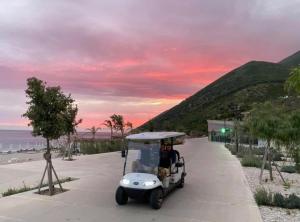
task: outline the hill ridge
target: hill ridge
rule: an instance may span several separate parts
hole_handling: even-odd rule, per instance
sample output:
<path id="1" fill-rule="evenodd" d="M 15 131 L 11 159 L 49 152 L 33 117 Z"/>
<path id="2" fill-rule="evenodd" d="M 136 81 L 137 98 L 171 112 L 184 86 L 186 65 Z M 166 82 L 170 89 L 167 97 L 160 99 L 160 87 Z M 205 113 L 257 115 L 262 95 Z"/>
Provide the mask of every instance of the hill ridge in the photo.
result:
<path id="1" fill-rule="evenodd" d="M 289 74 L 290 67 L 299 62 L 300 64 L 300 50 L 277 63 L 265 61 L 252 60 L 230 71 L 173 107 L 161 113 L 138 128 L 140 130 L 179 130 L 187 132 L 196 131 L 203 134 L 206 132 L 206 119 L 231 118 L 230 113 L 226 111 L 228 104 L 232 102 L 239 104 L 242 110 L 248 110 L 251 106 L 253 102 L 262 102 L 269 99 L 274 100 L 284 94 L 283 85 Z M 220 113 L 220 110 L 223 110 L 224 114 Z"/>

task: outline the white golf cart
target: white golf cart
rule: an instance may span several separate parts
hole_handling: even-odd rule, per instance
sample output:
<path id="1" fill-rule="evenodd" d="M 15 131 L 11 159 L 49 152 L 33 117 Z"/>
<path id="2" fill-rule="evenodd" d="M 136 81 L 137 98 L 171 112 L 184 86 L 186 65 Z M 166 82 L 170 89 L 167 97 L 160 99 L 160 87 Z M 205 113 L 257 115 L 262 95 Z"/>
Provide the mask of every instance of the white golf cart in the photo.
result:
<path id="1" fill-rule="evenodd" d="M 122 152 L 122 157 L 125 157 L 123 176 L 117 189 L 115 197 L 118 204 L 121 205 L 127 204 L 128 198 L 139 200 L 148 200 L 152 208 L 157 209 L 161 208 L 162 203 L 165 196 L 176 187 L 182 188 L 184 185 L 184 178 L 186 175 L 184 158 L 180 155 L 178 151 L 173 149 L 174 145 L 183 144 L 185 135 L 184 133 L 174 132 L 145 132 L 147 133 L 133 134 L 126 137 L 128 144 L 127 149 Z"/>

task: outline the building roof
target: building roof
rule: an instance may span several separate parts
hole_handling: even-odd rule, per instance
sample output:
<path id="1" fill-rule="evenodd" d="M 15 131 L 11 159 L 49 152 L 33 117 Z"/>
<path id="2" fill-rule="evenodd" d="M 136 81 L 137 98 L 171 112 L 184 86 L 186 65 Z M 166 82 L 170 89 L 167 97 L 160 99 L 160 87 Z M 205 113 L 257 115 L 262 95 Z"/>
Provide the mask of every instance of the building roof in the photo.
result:
<path id="1" fill-rule="evenodd" d="M 127 139 L 132 140 L 157 140 L 171 138 L 183 136 L 185 136 L 185 133 L 177 132 L 146 132 L 142 133 L 129 135 L 125 138 Z"/>

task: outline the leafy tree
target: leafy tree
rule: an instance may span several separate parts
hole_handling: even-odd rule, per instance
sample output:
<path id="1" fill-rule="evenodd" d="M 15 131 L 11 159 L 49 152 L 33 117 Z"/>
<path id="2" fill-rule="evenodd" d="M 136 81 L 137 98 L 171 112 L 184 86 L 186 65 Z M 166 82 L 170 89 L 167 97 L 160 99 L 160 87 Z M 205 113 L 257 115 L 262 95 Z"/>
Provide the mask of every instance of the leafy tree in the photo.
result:
<path id="1" fill-rule="evenodd" d="M 68 149 L 68 158 L 69 160 L 72 159 L 71 154 L 72 154 L 71 149 L 71 135 L 75 135 L 73 134 L 76 133 L 76 128 L 82 121 L 82 119 L 76 120 L 76 117 L 78 113 L 78 109 L 77 105 L 74 106 L 71 102 L 67 107 L 64 117 L 65 123 L 65 129 L 67 137 Z"/>
<path id="2" fill-rule="evenodd" d="M 255 136 L 259 138 L 265 139 L 267 142 L 267 146 L 265 150 L 260 176 L 260 182 L 262 181 L 263 169 L 264 171 L 266 161 L 268 156 L 270 157 L 270 150 L 271 140 L 276 139 L 277 135 L 277 128 L 280 123 L 280 117 L 281 113 L 279 109 L 269 102 L 264 102 L 266 103 L 255 105 L 253 109 L 250 113 L 251 117 L 251 127 Z M 272 172 L 272 168 L 271 167 L 269 168 L 270 174 L 270 179 L 273 180 Z M 268 158 L 270 166 L 271 166 L 271 158 Z"/>
<path id="3" fill-rule="evenodd" d="M 103 124 L 104 125 L 108 128 L 110 129 L 110 137 L 112 141 L 113 138 L 113 122 L 110 120 L 105 120 Z"/>
<path id="4" fill-rule="evenodd" d="M 54 187 L 52 177 L 52 169 L 59 183 L 61 190 L 62 188 L 58 178 L 51 161 L 51 155 L 50 140 L 57 139 L 62 136 L 65 135 L 68 130 L 66 128 L 66 122 L 65 120 L 67 109 L 73 102 L 73 100 L 70 96 L 65 96 L 62 91 L 60 87 L 47 87 L 46 83 L 34 77 L 27 79 L 27 84 L 26 95 L 29 100 L 27 103 L 29 106 L 27 112 L 22 115 L 30 120 L 28 126 L 32 126 L 33 130 L 32 132 L 33 136 L 41 136 L 45 138 L 47 143 L 47 150 L 44 156 L 47 163 L 42 179 L 41 183 L 42 185 L 46 170 L 48 173 L 48 177 L 49 191 L 50 195 L 54 195 Z"/>

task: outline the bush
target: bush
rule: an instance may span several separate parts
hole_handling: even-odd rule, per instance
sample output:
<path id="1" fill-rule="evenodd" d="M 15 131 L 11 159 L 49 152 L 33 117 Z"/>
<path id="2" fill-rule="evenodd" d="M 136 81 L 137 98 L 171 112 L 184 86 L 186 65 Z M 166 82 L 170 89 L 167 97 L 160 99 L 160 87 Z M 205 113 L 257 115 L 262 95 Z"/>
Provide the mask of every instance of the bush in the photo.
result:
<path id="1" fill-rule="evenodd" d="M 274 152 L 272 157 L 273 161 L 282 161 L 282 157 L 283 157 L 285 156 L 281 153 L 276 151 L 277 152 Z"/>
<path id="2" fill-rule="evenodd" d="M 275 206 L 284 208 L 286 205 L 285 197 L 280 193 L 275 193 L 273 197 L 273 205 Z"/>
<path id="3" fill-rule="evenodd" d="M 259 188 L 261 189 L 257 189 L 254 195 L 256 203 L 259 205 L 265 205 L 269 206 L 272 205 L 272 194 L 268 192 L 265 188 Z"/>
<path id="4" fill-rule="evenodd" d="M 246 155 L 242 158 L 241 162 L 242 166 L 249 167 L 255 167 L 260 168 L 262 164 L 262 160 L 259 158 L 253 155 Z"/>
<path id="5" fill-rule="evenodd" d="M 98 140 L 94 141 L 90 140 L 86 140 L 80 141 L 80 152 L 84 154 L 93 154 L 111 152 L 116 151 L 120 151 L 122 147 L 122 140 L 118 139 L 114 140 Z"/>
<path id="6" fill-rule="evenodd" d="M 289 165 L 285 166 L 284 165 L 281 169 L 281 172 L 292 173 L 296 173 L 297 172 L 295 166 Z"/>
<path id="7" fill-rule="evenodd" d="M 285 207 L 290 209 L 294 209 L 298 208 L 299 210 L 300 206 L 300 199 L 297 195 L 293 194 L 290 194 L 288 198 L 287 197 L 285 201 L 286 203 Z"/>
<path id="8" fill-rule="evenodd" d="M 273 195 L 264 188 L 259 188 L 261 189 L 257 189 L 254 195 L 256 201 L 258 205 L 274 206 L 279 207 L 291 209 L 300 209 L 300 197 L 299 197 L 295 194 L 291 194 L 287 197 L 285 197 L 281 194 L 280 193 L 276 193 Z"/>

